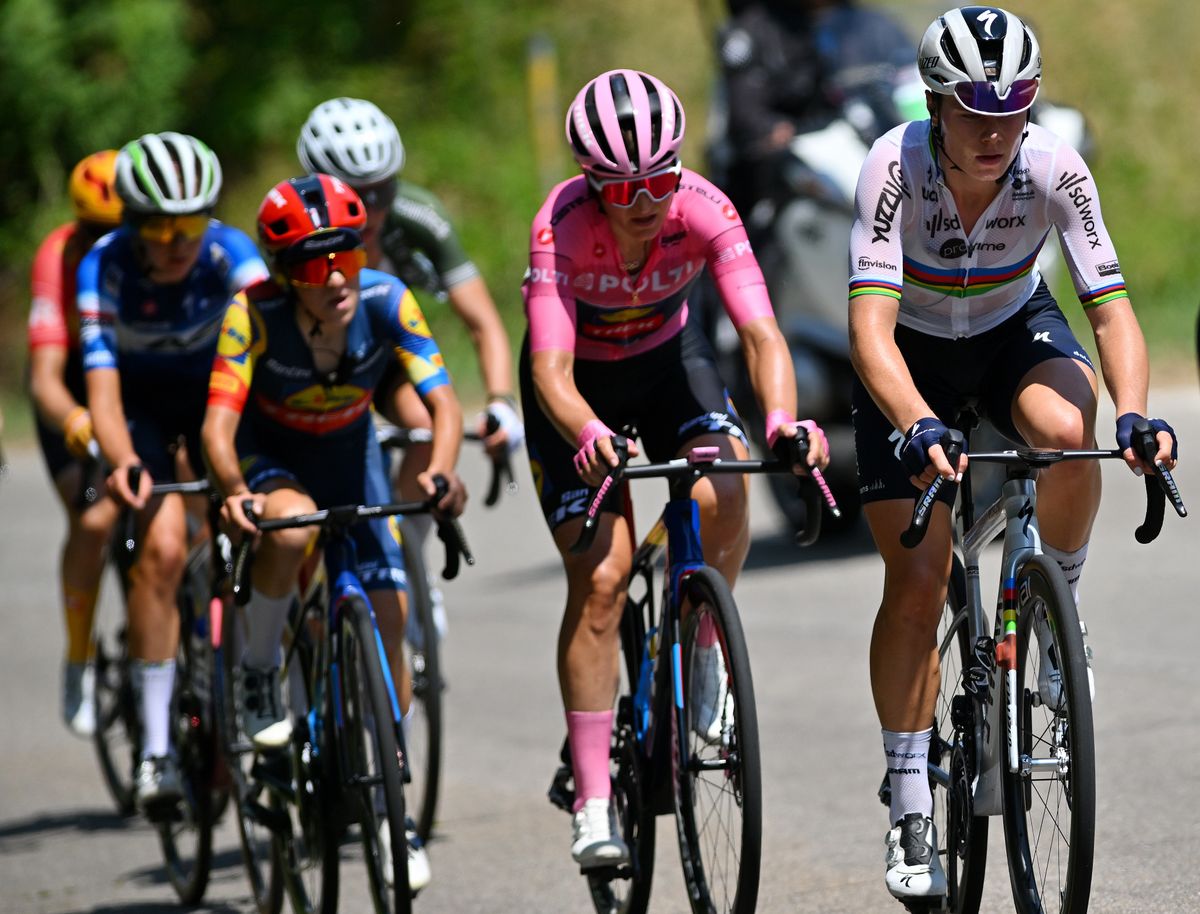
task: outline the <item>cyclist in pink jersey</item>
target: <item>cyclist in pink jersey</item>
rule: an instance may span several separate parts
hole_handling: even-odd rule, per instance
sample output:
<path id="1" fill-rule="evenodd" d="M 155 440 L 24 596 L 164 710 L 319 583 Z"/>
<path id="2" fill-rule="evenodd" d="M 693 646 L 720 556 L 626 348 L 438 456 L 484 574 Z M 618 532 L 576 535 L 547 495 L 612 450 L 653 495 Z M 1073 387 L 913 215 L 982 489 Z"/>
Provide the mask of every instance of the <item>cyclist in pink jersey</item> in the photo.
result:
<path id="1" fill-rule="evenodd" d="M 876 142 L 860 174 L 850 252 L 849 311 L 852 355 L 860 379 L 853 396 L 860 490 L 868 523 L 887 570 L 870 650 L 872 690 L 881 725 L 891 796 L 885 879 L 888 891 L 915 911 L 948 892 L 933 825 L 928 760 L 939 675 L 937 632 L 951 569 L 953 486 L 946 486 L 922 545 L 910 551 L 900 544 L 917 496 L 938 474 L 952 479 L 966 467 L 965 456 L 952 468 L 939 442 L 960 406 L 972 400 L 1006 437 L 1032 446 L 1071 449 L 1096 448 L 1097 373 L 1037 271 L 1036 256 L 1052 229 L 1059 234 L 1078 297 L 1092 326 L 1105 381 L 1117 410 L 1116 438 L 1134 472 L 1155 472 L 1130 449 L 1132 426 L 1146 411 L 1149 369 L 1146 349 L 1100 210 L 1095 182 L 1077 152 L 1027 120 L 1039 88 L 1042 64 L 1037 38 L 1019 18 L 993 6 L 952 9 L 929 25 L 918 55 L 931 120 L 901 124 Z M 1075 595 L 1100 497 L 1100 471 L 1096 461 L 1062 462 L 1038 475 L 1038 510 L 1043 552 L 1057 559 Z M 1041 702 L 1056 706 L 1063 693 L 1045 622 L 1035 624 L 1042 653 L 1038 682 Z M 1159 459 L 1174 467 L 1176 437 L 1168 424 L 1155 418 Z"/>
<path id="2" fill-rule="evenodd" d="M 567 110 L 566 136 L 584 173 L 555 187 L 534 219 L 524 295 L 529 326 L 521 357 L 520 379 L 530 461 L 544 513 L 568 576 L 568 595 L 559 637 L 558 665 L 576 787 L 572 856 L 584 868 L 613 865 L 627 859 L 628 849 L 614 827 L 610 805 L 609 746 L 617 681 L 618 627 L 631 560 L 631 533 L 614 498 L 605 507 L 594 546 L 581 557 L 568 552 L 581 528 L 587 493 L 616 462 L 612 430 L 635 425 L 650 459 L 667 460 L 698 446 L 716 446 L 728 458 L 748 456 L 743 428 L 719 376 L 707 340 L 687 324 L 687 294 L 708 266 L 741 339 L 771 440 L 796 434 L 796 389 L 787 346 L 776 324 L 767 292 L 738 213 L 720 190 L 679 163 L 685 116 L 677 96 L 657 78 L 634 70 L 613 70 L 590 80 Z M 733 583 L 749 545 L 745 480 L 727 476 L 702 479 L 695 487 L 706 559 Z M 813 424 L 809 465 L 827 464 L 823 435 Z"/>
<path id="3" fill-rule="evenodd" d="M 104 494 L 103 478 L 97 471 L 88 479 L 89 447 L 94 448 L 91 416 L 87 408 L 76 304 L 76 270 L 84 255 L 100 237 L 119 226 L 123 207 L 114 187 L 116 150 L 104 150 L 85 157 L 74 168 L 68 183 L 75 219 L 54 229 L 39 246 L 31 271 L 31 306 L 28 323 L 30 396 L 37 416 L 37 434 L 44 461 L 68 518 L 68 527 L 60 558 L 61 597 L 67 637 L 62 686 L 62 720 L 78 736 L 91 736 L 95 727 L 92 625 L 105 559 L 105 548 L 118 513 L 115 503 Z M 92 486 L 101 496 L 89 502 L 83 496 L 86 486 Z"/>

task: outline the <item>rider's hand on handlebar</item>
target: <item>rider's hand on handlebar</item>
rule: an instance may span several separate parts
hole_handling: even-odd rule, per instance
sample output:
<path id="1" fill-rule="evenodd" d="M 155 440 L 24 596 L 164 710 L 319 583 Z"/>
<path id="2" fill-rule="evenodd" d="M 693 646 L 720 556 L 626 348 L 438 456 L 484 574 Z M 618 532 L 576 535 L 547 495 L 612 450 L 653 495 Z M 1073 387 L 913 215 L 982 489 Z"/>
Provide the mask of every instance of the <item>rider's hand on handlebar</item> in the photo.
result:
<path id="1" fill-rule="evenodd" d="M 148 470 L 142 467 L 137 457 L 134 455 L 113 469 L 106 481 L 108 491 L 120 505 L 138 510 L 144 509 L 154 482 Z M 131 490 L 129 484 L 129 472 L 132 467 L 141 467 L 137 493 Z"/>
<path id="2" fill-rule="evenodd" d="M 946 426 L 935 417 L 925 417 L 914 423 L 904 436 L 899 455 L 902 462 L 909 472 L 912 483 L 919 488 L 926 489 L 939 475 L 955 482 L 960 481 L 968 463 L 966 454 L 960 456 L 957 467 L 951 467 L 940 442 L 947 432 Z"/>
<path id="3" fill-rule="evenodd" d="M 1149 463 L 1133 448 L 1134 425 L 1144 417 L 1136 413 L 1130 412 L 1118 417 L 1116 425 L 1116 440 L 1126 462 L 1133 471 L 1138 474 L 1155 472 L 1155 463 L 1162 461 L 1170 471 L 1175 469 L 1178 452 L 1178 442 L 1173 428 L 1162 419 L 1152 418 L 1146 420 L 1155 434 L 1157 452 Z"/>
<path id="4" fill-rule="evenodd" d="M 92 420 L 89 411 L 84 407 L 78 405 L 71 409 L 63 421 L 62 428 L 64 443 L 69 453 L 77 459 L 86 459 L 89 455 L 89 446 L 94 439 Z"/>
<path id="5" fill-rule="evenodd" d="M 457 517 L 462 514 L 468 497 L 466 489 L 461 479 L 454 470 L 435 469 L 431 467 L 417 476 L 418 483 L 428 496 L 436 495 L 435 477 L 440 476 L 445 480 L 448 488 L 446 493 L 437 504 L 438 509 L 451 517 Z"/>
<path id="6" fill-rule="evenodd" d="M 479 433 L 484 436 L 483 442 L 489 457 L 495 460 L 511 454 L 520 447 L 524 440 L 524 429 L 514 403 L 503 397 L 495 397 L 488 402 L 485 412 L 479 416 Z M 489 419 L 495 431 L 488 433 Z"/>
<path id="7" fill-rule="evenodd" d="M 796 421 L 786 410 L 773 410 L 767 415 L 766 426 L 768 448 L 774 452 L 776 441 L 780 438 L 796 438 L 798 428 L 804 428 L 808 434 L 807 466 L 823 470 L 828 466 L 830 459 L 828 441 L 821 427 L 813 420 Z M 799 476 L 804 470 L 798 466 L 793 469 Z"/>
<path id="8" fill-rule="evenodd" d="M 577 442 L 579 449 L 574 458 L 574 465 L 581 480 L 591 487 L 597 487 L 601 484 L 610 469 L 617 466 L 619 461 L 612 439 L 615 433 L 599 420 L 590 420 L 577 435 Z M 638 456 L 639 452 L 635 441 L 628 440 L 628 456 Z"/>
<path id="9" fill-rule="evenodd" d="M 258 536 L 258 528 L 246 515 L 243 504 L 247 501 L 251 503 L 254 514 L 258 517 L 262 517 L 265 511 L 267 497 L 265 493 L 253 493 L 244 489 L 235 494 L 226 496 L 223 501 L 220 513 L 222 521 L 228 531 L 239 531 L 254 536 Z"/>

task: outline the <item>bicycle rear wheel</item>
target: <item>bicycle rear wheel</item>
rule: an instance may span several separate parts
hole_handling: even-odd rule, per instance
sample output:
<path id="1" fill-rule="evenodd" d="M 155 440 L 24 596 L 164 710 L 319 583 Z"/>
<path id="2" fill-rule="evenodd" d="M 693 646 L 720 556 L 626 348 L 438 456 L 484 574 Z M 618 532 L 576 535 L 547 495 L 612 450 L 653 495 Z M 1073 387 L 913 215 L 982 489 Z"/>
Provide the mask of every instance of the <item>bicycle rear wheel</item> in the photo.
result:
<path id="1" fill-rule="evenodd" d="M 964 589 L 964 571 L 955 556 L 947 598 L 938 632 L 940 681 L 929 753 L 930 779 L 934 805 L 933 816 L 941 856 L 948 883 L 947 910 L 956 914 L 976 914 L 979 909 L 986 866 L 988 817 L 973 815 L 972 789 L 977 772 L 975 726 L 980 707 L 978 699 L 965 688 L 964 673 L 978 669 L 970 636 Z"/>
<path id="2" fill-rule="evenodd" d="M 1086 911 L 1090 894 L 1095 832 L 1095 762 L 1092 711 L 1083 641 L 1074 600 L 1056 561 L 1038 554 L 1022 565 L 1017 578 L 1018 611 L 1017 632 L 1017 739 L 1022 771 L 1010 772 L 1004 767 L 1003 784 L 1005 837 L 1014 900 L 1018 912 L 1070 914 Z M 1061 678 L 1060 700 L 1055 704 L 1039 691 L 1039 672 L 1044 659 L 1034 627 L 1041 618 L 1047 621 Z"/>
<path id="3" fill-rule="evenodd" d="M 95 681 L 96 727 L 93 740 L 105 784 L 114 801 L 118 814 L 126 818 L 135 813 L 135 795 L 133 779 L 140 743 L 140 727 L 129 671 L 125 629 L 123 625 L 116 633 L 110 645 L 103 637 L 97 639 L 95 659 Z"/>
<path id="4" fill-rule="evenodd" d="M 672 754 L 676 820 L 683 870 L 693 911 L 697 914 L 744 914 L 755 911 L 761 864 L 761 780 L 757 716 L 748 654 L 739 617 L 726 581 L 714 569 L 704 566 L 689 576 L 684 583 L 684 597 L 690 609 L 681 631 L 682 667 L 682 708 L 672 707 L 670 714 L 673 730 Z"/>
<path id="5" fill-rule="evenodd" d="M 276 833 L 281 826 L 280 805 L 255 769 L 256 755 L 252 745 L 239 724 L 234 685 L 245 640 L 244 608 L 227 603 L 223 607 L 218 663 L 214 664 L 221 681 L 218 690 L 218 717 L 224 761 L 228 771 L 236 826 L 243 863 L 257 914 L 278 914 L 282 907 L 284 887 L 279 856 L 275 849 Z"/>
<path id="6" fill-rule="evenodd" d="M 422 553 L 412 536 L 402 535 L 402 542 L 408 588 L 408 619 L 405 642 L 405 663 L 411 674 L 413 703 L 410 709 L 411 718 L 405 728 L 405 743 L 410 781 L 406 794 L 409 810 L 421 840 L 426 842 L 433 832 L 440 781 L 443 723 L 443 695 L 445 688 L 441 670 L 440 640 L 435 624 L 427 570 Z M 401 533 L 408 533 L 403 524 Z"/>
<path id="7" fill-rule="evenodd" d="M 374 904 L 378 914 L 410 914 L 412 902 L 408 876 L 403 775 L 395 721 L 381 655 L 382 649 L 366 603 L 359 596 L 346 599 L 339 616 L 339 669 L 343 715 L 343 756 L 347 766 L 342 775 L 346 790 L 356 794 L 362 845 Z"/>

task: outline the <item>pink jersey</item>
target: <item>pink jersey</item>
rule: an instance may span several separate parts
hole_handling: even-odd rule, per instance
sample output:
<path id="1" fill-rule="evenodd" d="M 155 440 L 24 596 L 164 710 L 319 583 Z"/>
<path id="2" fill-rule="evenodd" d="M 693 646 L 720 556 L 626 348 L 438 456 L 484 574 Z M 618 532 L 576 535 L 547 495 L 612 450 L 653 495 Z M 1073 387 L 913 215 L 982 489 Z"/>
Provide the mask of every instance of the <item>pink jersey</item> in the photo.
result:
<path id="1" fill-rule="evenodd" d="M 599 361 L 619 360 L 646 352 L 679 334 L 687 321 L 687 295 L 707 264 L 735 328 L 773 313 L 763 278 L 737 211 L 720 190 L 696 173 L 683 168 L 680 188 L 672 199 L 666 220 L 640 273 L 630 276 L 622 266 L 618 245 L 605 216 L 582 174 L 558 185 L 550 193 L 532 224 L 530 264 L 523 287 L 531 351 L 571 350 L 577 358 Z"/>

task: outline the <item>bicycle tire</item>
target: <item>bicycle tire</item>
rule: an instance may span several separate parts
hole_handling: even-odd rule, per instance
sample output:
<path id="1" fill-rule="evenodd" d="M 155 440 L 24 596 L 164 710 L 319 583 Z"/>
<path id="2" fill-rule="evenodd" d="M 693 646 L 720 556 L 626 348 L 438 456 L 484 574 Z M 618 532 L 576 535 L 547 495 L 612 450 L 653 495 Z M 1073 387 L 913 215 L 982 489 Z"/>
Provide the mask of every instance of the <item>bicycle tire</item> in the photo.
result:
<path id="1" fill-rule="evenodd" d="M 115 649 L 109 649 L 103 637 L 97 637 L 95 655 L 95 682 L 96 728 L 92 738 L 104 783 L 120 816 L 128 818 L 136 812 L 134 777 L 140 743 L 140 728 L 130 675 L 124 626 L 115 635 Z"/>
<path id="2" fill-rule="evenodd" d="M 1093 722 L 1084 645 L 1073 597 L 1057 562 L 1043 555 L 1035 555 L 1022 565 L 1017 576 L 1018 619 L 1017 623 L 1018 743 L 1021 755 L 1059 757 L 1059 770 L 1034 769 L 1028 777 L 1003 769 L 1003 819 L 1013 898 L 1018 912 L 1078 914 L 1087 910 L 1092 874 L 1095 826 L 1095 756 Z M 1062 699 L 1054 709 L 1040 699 L 1038 676 L 1041 653 L 1034 627 L 1035 615 L 1044 611 L 1048 618 L 1062 679 Z M 1069 816 L 1070 823 L 1064 827 L 1063 816 Z M 1003 746 L 1007 752 L 1007 727 Z"/>
<path id="3" fill-rule="evenodd" d="M 309 715 L 293 708 L 293 736 L 289 751 L 291 793 L 290 802 L 284 802 L 277 793 L 272 796 L 276 809 L 288 819 L 282 832 L 276 835 L 275 849 L 286 894 L 295 914 L 334 914 L 338 906 L 340 851 L 343 822 L 335 811 L 336 773 L 328 763 L 333 757 L 333 747 L 328 743 L 333 724 L 325 715 L 326 707 L 314 708 L 311 687 L 316 659 L 307 632 L 302 629 L 293 634 L 296 641 L 291 663 L 297 666 L 305 686 L 306 708 L 310 708 L 317 727 L 317 734 L 310 733 Z"/>
<path id="4" fill-rule="evenodd" d="M 212 866 L 212 838 L 215 807 L 213 791 L 215 757 L 211 713 L 211 662 L 207 637 L 201 642 L 192 636 L 197 621 L 193 602 L 204 595 L 188 590 L 190 573 L 177 599 L 181 625 L 176 663 L 175 684 L 171 701 L 172 741 L 178 762 L 183 796 L 182 801 L 169 817 L 155 821 L 168 879 L 183 905 L 195 906 L 203 899 Z M 202 548 L 189 562 L 189 569 L 198 562 L 208 563 L 208 551 Z"/>
<path id="5" fill-rule="evenodd" d="M 411 781 L 406 796 L 417 833 L 422 841 L 428 841 L 433 832 L 440 782 L 443 733 L 443 697 L 445 686 L 441 666 L 440 638 L 435 624 L 428 574 L 422 553 L 415 540 L 402 525 L 402 544 L 407 581 L 409 623 L 406 628 L 405 647 L 405 662 L 412 678 L 412 694 L 414 706 L 410 707 L 411 718 L 405 729 L 405 747 Z"/>
<path id="6" fill-rule="evenodd" d="M 684 878 L 694 914 L 748 914 L 756 909 L 761 863 L 761 773 L 756 709 L 748 654 L 738 611 L 726 581 L 716 570 L 705 565 L 687 577 L 682 591 L 691 608 L 681 628 L 683 708 L 664 703 L 659 706 L 672 720 L 672 763 L 676 821 Z M 696 732 L 695 715 L 705 713 L 699 689 L 707 679 L 710 688 L 716 688 L 720 736 L 716 742 Z M 710 619 L 716 630 L 715 654 L 700 655 L 695 641 L 702 619 Z M 725 666 L 725 700 L 720 699 L 720 681 L 715 660 L 719 655 Z M 689 761 L 687 771 L 680 765 L 685 753 Z M 728 817 L 719 816 L 721 807 Z"/>
<path id="7" fill-rule="evenodd" d="M 367 605 L 358 595 L 345 600 L 339 613 L 338 664 L 343 712 L 342 747 L 346 768 L 342 771 L 343 783 L 349 793 L 357 793 L 360 833 L 373 903 L 378 914 L 411 914 L 412 904 L 407 865 L 407 843 L 402 773 L 393 708 L 384 677 L 381 645 Z M 390 846 L 390 855 L 379 837 L 384 827 Z M 389 867 L 392 875 L 391 885 L 386 881 Z"/>
<path id="8" fill-rule="evenodd" d="M 239 726 L 234 687 L 235 672 L 238 668 L 244 640 L 244 609 L 227 601 L 223 609 L 219 652 L 220 658 L 216 666 L 220 681 L 217 689 L 218 711 L 217 716 L 223 757 L 229 776 L 238 841 L 255 911 L 259 914 L 279 914 L 282 908 L 284 889 L 281 858 L 276 851 L 275 833 L 267 823 L 280 810 L 262 780 L 254 776 L 254 749 Z"/>
<path id="9" fill-rule="evenodd" d="M 949 777 L 945 783 L 931 776 L 930 780 L 938 845 L 948 883 L 947 910 L 956 914 L 977 914 L 981 901 L 987 858 L 988 817 L 973 815 L 972 790 L 977 772 L 975 733 L 976 717 L 980 712 L 980 702 L 965 689 L 963 674 L 975 659 L 969 631 L 963 567 L 955 555 L 945 606 L 938 633 L 940 681 L 929 753 L 929 763 L 939 766 Z"/>

